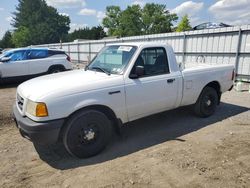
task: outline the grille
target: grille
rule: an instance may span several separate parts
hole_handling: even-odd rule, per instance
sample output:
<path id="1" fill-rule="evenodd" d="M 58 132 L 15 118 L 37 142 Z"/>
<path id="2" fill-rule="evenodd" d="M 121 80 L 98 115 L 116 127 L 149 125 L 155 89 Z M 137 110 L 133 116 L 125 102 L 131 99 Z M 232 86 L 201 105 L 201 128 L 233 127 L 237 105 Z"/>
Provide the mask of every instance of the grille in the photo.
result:
<path id="1" fill-rule="evenodd" d="M 18 93 L 17 96 L 17 104 L 20 110 L 22 111 L 23 109 L 24 100 Z"/>

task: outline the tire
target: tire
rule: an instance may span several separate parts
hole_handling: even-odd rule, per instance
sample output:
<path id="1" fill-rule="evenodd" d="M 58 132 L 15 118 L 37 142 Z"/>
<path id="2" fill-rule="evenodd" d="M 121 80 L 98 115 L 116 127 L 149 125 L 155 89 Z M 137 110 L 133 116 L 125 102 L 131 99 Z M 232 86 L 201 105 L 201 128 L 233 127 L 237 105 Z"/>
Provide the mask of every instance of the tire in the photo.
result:
<path id="1" fill-rule="evenodd" d="M 54 67 L 50 68 L 48 72 L 49 74 L 53 74 L 58 73 L 64 71 L 64 69 L 63 68 L 58 66 L 59 67 Z"/>
<path id="2" fill-rule="evenodd" d="M 197 101 L 194 106 L 194 111 L 197 116 L 205 118 L 211 116 L 215 111 L 218 104 L 218 102 L 219 98 L 217 93 L 215 89 L 211 87 L 206 86 L 202 91 Z"/>
<path id="3" fill-rule="evenodd" d="M 66 127 L 63 133 L 63 143 L 67 151 L 72 155 L 79 158 L 85 158 L 93 156 L 101 152 L 105 148 L 108 143 L 111 136 L 112 131 L 111 122 L 104 113 L 94 110 L 85 110 L 77 113 L 72 116 L 67 123 Z"/>

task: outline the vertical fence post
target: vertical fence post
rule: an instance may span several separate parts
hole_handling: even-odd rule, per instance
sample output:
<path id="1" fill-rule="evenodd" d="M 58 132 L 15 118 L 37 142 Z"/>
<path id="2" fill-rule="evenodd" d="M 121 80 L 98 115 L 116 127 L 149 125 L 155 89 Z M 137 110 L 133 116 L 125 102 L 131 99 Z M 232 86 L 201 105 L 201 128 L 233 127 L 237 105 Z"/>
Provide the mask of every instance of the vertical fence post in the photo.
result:
<path id="1" fill-rule="evenodd" d="M 62 49 L 62 44 L 63 46 L 61 38 L 60 41 L 60 49 Z"/>
<path id="2" fill-rule="evenodd" d="M 183 68 L 185 68 L 186 54 L 186 37 L 187 37 L 185 33 L 184 32 L 183 39 L 183 51 L 182 58 Z"/>
<path id="3" fill-rule="evenodd" d="M 70 44 L 68 42 L 68 54 L 70 57 Z"/>
<path id="4" fill-rule="evenodd" d="M 91 43 L 89 43 L 89 62 L 87 63 L 90 63 L 91 59 Z"/>
<path id="5" fill-rule="evenodd" d="M 235 60 L 235 66 L 236 78 L 237 80 L 238 75 L 237 77 L 238 73 L 239 67 L 240 54 L 242 39 L 242 32 L 241 28 L 239 29 L 238 38 L 237 48 Z"/>
<path id="6" fill-rule="evenodd" d="M 80 63 L 80 51 L 79 42 L 77 42 L 77 51 L 78 59 L 78 63 Z"/>

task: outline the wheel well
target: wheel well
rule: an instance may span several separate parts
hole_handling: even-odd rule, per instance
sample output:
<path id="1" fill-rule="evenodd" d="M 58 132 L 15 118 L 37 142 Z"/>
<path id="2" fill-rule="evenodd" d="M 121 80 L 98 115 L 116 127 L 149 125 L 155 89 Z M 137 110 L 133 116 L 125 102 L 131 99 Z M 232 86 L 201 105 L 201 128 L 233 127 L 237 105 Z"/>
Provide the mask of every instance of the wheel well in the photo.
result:
<path id="1" fill-rule="evenodd" d="M 61 70 L 65 70 L 65 67 L 63 65 L 57 64 L 59 65 L 53 65 L 49 67 L 48 72 L 54 69 L 55 68 L 60 68 Z"/>
<path id="2" fill-rule="evenodd" d="M 102 105 L 90 105 L 92 106 L 88 106 L 80 109 L 74 112 L 66 118 L 68 119 L 74 114 L 80 111 L 85 110 L 96 110 L 101 112 L 105 114 L 112 123 L 112 126 L 114 130 L 118 133 L 120 132 L 120 128 L 122 123 L 121 120 L 117 119 L 117 118 L 114 112 L 113 111 L 113 110 L 106 106 Z M 63 137 L 62 132 L 63 134 L 65 127 L 66 129 L 67 121 L 68 120 L 66 120 L 63 126 L 60 131 L 59 141 L 60 140 L 62 140 L 62 135 Z"/>
<path id="3" fill-rule="evenodd" d="M 215 89 L 217 93 L 219 98 L 218 103 L 220 103 L 221 95 L 221 87 L 218 81 L 214 81 L 209 83 L 204 87 L 208 87 L 206 86 L 211 87 Z"/>
<path id="4" fill-rule="evenodd" d="M 118 132 L 120 131 L 121 124 L 122 124 L 121 120 L 117 119 L 117 118 L 113 110 L 106 106 L 102 105 L 93 105 L 91 106 L 86 107 L 80 110 L 83 110 L 90 109 L 99 111 L 105 114 L 112 123 L 112 125 L 115 131 Z"/>

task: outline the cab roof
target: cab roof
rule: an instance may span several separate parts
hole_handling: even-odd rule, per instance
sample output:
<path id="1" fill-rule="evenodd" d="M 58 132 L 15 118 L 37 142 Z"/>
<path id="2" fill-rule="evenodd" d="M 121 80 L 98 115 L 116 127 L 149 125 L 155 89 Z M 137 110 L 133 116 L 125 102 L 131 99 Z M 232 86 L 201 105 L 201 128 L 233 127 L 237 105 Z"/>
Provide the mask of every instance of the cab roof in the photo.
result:
<path id="1" fill-rule="evenodd" d="M 27 50 L 50 50 L 63 51 L 62 49 L 52 48 L 38 47 L 24 47 L 22 48 L 16 48 L 8 50 L 8 51 L 12 51 Z"/>
<path id="2" fill-rule="evenodd" d="M 120 46 L 118 45 L 125 46 L 130 46 L 143 47 L 141 46 L 149 47 L 164 46 L 169 46 L 167 47 L 171 46 L 166 43 L 160 42 L 127 42 L 129 43 L 125 42 L 127 43 L 111 43 L 106 45 L 109 46 Z"/>

